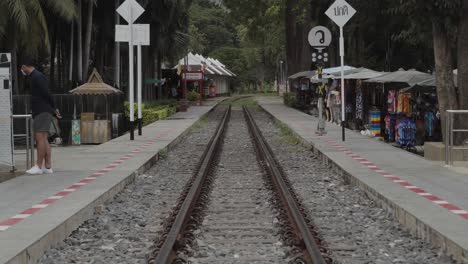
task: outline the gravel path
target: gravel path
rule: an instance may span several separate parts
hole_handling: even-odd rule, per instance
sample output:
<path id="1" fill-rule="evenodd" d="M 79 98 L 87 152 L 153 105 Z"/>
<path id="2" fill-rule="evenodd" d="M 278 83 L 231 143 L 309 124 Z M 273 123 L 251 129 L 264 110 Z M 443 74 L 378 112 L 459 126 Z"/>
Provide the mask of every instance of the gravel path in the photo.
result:
<path id="1" fill-rule="evenodd" d="M 85 223 L 61 244 L 47 252 L 38 262 L 42 264 L 65 263 L 146 263 L 147 252 L 162 227 L 161 223 L 170 213 L 186 183 L 191 177 L 205 148 L 221 119 L 226 107 L 220 107 L 208 114 L 208 118 L 200 122 L 173 150 L 169 151 L 166 158 L 162 159 L 153 167 L 144 174 L 137 177 L 135 183 L 129 186 L 90 220 Z"/>
<path id="2" fill-rule="evenodd" d="M 420 240 L 414 238 L 400 226 L 396 220 L 374 204 L 359 188 L 345 184 L 340 176 L 334 173 L 315 158 L 312 152 L 299 145 L 292 145 L 283 137 L 281 131 L 266 113 L 258 111 L 251 111 L 261 130 L 284 169 L 295 189 L 297 194 L 302 198 L 320 232 L 329 246 L 335 263 L 352 264 L 374 263 L 379 264 L 401 263 L 408 264 L 438 264 L 453 263 L 447 256 L 441 256 L 441 252 L 432 250 L 430 245 Z"/>
<path id="3" fill-rule="evenodd" d="M 233 109 L 221 154 L 219 164 L 214 174 L 215 179 L 203 222 L 199 229 L 195 231 L 196 237 L 194 248 L 187 250 L 193 254 L 189 259 L 190 263 L 221 263 L 225 264 L 244 263 L 256 264 L 263 263 L 287 263 L 286 256 L 289 249 L 281 243 L 280 230 L 278 224 L 278 216 L 269 200 L 271 199 L 271 192 L 265 185 L 263 178 L 263 170 L 258 164 L 254 147 L 249 134 L 247 124 L 242 111 Z"/>

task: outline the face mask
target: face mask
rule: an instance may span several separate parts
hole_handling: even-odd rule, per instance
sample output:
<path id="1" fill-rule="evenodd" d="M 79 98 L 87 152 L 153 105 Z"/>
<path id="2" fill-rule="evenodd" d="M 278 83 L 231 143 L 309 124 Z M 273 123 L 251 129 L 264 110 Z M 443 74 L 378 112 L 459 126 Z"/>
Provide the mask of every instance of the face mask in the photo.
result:
<path id="1" fill-rule="evenodd" d="M 29 75 L 22 69 L 21 70 L 22 74 L 25 76 Z"/>

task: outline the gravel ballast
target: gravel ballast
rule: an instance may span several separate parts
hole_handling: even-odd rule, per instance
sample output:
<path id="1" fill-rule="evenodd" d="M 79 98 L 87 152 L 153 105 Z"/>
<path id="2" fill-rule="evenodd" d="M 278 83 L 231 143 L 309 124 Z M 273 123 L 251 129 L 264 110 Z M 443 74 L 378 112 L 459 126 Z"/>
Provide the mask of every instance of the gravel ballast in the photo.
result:
<path id="1" fill-rule="evenodd" d="M 191 177 L 206 146 L 220 121 L 226 107 L 222 106 L 217 108 L 196 124 L 186 136 L 170 151 L 162 154 L 162 158 L 157 164 L 142 175 L 136 177 L 135 183 L 131 184 L 110 203 L 97 208 L 95 216 L 77 229 L 62 243 L 45 253 L 38 263 L 44 264 L 73 263 L 146 263 L 146 259 L 149 249 L 161 228 L 161 224 L 171 211 L 186 183 Z"/>
<path id="2" fill-rule="evenodd" d="M 284 136 L 286 133 L 280 129 L 269 115 L 262 111 L 251 111 L 262 132 L 283 168 L 298 195 L 303 201 L 320 233 L 328 245 L 335 263 L 351 264 L 372 263 L 382 264 L 393 263 L 416 264 L 438 264 L 453 263 L 449 257 L 443 255 L 440 250 L 432 249 L 430 245 L 412 236 L 404 230 L 394 218 L 368 198 L 364 192 L 357 187 L 346 184 L 343 179 L 318 160 L 311 151 L 300 145 L 291 144 L 289 140 Z"/>

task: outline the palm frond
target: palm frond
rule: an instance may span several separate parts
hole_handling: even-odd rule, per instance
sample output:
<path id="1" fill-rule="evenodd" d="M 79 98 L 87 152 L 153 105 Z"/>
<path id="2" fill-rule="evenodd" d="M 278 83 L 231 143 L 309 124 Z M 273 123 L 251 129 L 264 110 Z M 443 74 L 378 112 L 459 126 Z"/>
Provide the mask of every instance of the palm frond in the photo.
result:
<path id="1" fill-rule="evenodd" d="M 42 33 L 44 35 L 45 41 L 44 43 L 47 49 L 50 45 L 49 40 L 48 28 L 47 21 L 44 14 L 42 6 L 41 6 L 39 1 L 35 0 L 30 0 L 30 5 L 32 16 L 30 17 L 34 17 L 34 23 L 41 29 L 35 32 L 40 34 Z"/>
<path id="2" fill-rule="evenodd" d="M 2 0 L 7 7 L 7 10 L 2 12 L 8 12 L 5 15 L 12 18 L 15 22 L 16 25 L 18 26 L 19 30 L 24 32 L 27 31 L 28 24 L 29 22 L 29 18 L 27 10 L 27 6 L 29 1 L 36 1 L 34 0 Z"/>
<path id="3" fill-rule="evenodd" d="M 77 9 L 74 0 L 40 0 L 42 6 L 49 8 L 51 12 L 69 21 L 77 17 Z M 31 1 L 33 0 L 28 0 Z"/>

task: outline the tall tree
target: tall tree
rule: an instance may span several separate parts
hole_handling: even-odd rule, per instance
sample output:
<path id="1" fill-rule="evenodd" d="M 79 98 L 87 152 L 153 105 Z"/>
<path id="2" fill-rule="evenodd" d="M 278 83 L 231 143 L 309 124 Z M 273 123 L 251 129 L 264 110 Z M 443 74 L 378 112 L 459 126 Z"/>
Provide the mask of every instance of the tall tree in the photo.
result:
<path id="1" fill-rule="evenodd" d="M 462 0 L 462 7 L 460 10 L 460 19 L 458 29 L 458 88 L 460 96 L 460 107 L 465 110 L 468 109 L 468 14 L 468 0 Z"/>
<path id="2" fill-rule="evenodd" d="M 78 12 L 77 23 L 77 50 L 78 48 L 77 55 L 77 72 L 78 82 L 81 83 L 83 82 L 83 38 L 82 40 L 83 32 L 83 18 L 82 13 L 83 15 L 82 8 L 82 0 L 77 0 L 77 8 Z"/>
<path id="3" fill-rule="evenodd" d="M 95 0 L 88 0 L 87 21 L 86 30 L 84 55 L 82 59 L 83 59 L 83 71 L 82 75 L 85 81 L 87 79 L 89 70 L 89 66 L 91 47 L 92 36 L 93 26 L 93 19 Z"/>
<path id="4" fill-rule="evenodd" d="M 17 73 L 18 50 L 21 49 L 21 54 L 25 56 L 34 56 L 39 54 L 41 50 L 47 50 L 47 53 L 50 52 L 49 30 L 47 24 L 45 10 L 47 10 L 53 15 L 69 20 L 73 19 L 75 15 L 75 8 L 72 0 L 2 0 L 0 3 L 0 36 L 7 40 L 6 42 L 11 44 L 7 47 L 12 53 L 12 65 L 15 70 L 13 74 L 14 91 L 19 92 Z"/>
<path id="5" fill-rule="evenodd" d="M 419 30 L 423 30 L 428 24 L 428 16 L 430 22 L 434 52 L 437 92 L 439 104 L 439 110 L 441 113 L 441 119 L 443 128 L 442 131 L 445 139 L 445 128 L 446 110 L 453 109 L 459 109 L 460 105 L 453 79 L 453 68 L 455 55 L 454 51 L 456 47 L 456 30 L 458 25 L 459 13 L 461 0 L 435 0 L 430 2 L 422 0 L 399 0 L 398 10 L 412 19 L 414 24 L 419 25 Z"/>

